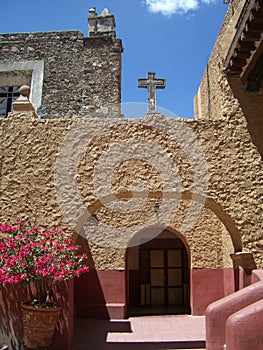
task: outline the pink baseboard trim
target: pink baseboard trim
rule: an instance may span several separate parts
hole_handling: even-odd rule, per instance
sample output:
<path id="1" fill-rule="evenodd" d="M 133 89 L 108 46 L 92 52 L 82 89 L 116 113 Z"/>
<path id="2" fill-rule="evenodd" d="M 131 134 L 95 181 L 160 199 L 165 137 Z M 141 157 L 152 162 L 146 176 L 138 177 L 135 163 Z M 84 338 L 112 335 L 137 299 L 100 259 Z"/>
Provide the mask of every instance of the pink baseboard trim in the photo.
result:
<path id="1" fill-rule="evenodd" d="M 75 287 L 75 308 L 76 316 L 82 318 L 92 318 L 115 319 L 126 318 L 126 272 L 118 270 L 93 270 L 76 280 Z"/>
<path id="2" fill-rule="evenodd" d="M 204 315 L 207 307 L 212 303 L 234 292 L 235 288 L 234 277 L 234 271 L 232 268 L 228 268 L 222 269 L 223 268 L 213 269 L 206 268 L 204 269 L 192 269 L 190 273 L 191 275 L 191 286 L 190 290 L 191 296 L 191 311 L 192 315 L 199 316 Z"/>
<path id="3" fill-rule="evenodd" d="M 138 293 L 139 286 L 135 283 L 129 286 L 130 301 L 128 301 L 126 295 L 127 291 L 126 272 L 118 270 L 94 270 L 75 280 L 75 307 L 77 317 L 96 317 L 104 318 L 115 317 L 114 314 L 118 318 L 126 316 L 126 311 L 127 303 L 132 302 L 132 295 Z M 232 268 L 220 269 L 207 269 L 194 269 L 190 270 L 191 281 L 190 282 L 190 305 L 192 315 L 204 315 L 208 305 L 217 300 L 222 298 L 230 293 L 234 292 L 234 272 Z M 107 306 L 115 304 L 122 304 L 126 307 L 109 307 Z"/>

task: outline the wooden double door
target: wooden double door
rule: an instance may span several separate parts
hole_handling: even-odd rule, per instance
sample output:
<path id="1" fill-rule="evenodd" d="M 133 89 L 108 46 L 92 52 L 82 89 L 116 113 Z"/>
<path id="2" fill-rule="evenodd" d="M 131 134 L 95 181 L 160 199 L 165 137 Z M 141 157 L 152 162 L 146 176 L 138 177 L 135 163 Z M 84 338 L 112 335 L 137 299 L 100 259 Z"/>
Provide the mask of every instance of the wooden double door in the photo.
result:
<path id="1" fill-rule="evenodd" d="M 140 306 L 180 306 L 184 307 L 189 305 L 189 278 L 188 257 L 185 247 L 170 248 L 152 248 L 142 247 L 139 254 L 140 274 Z"/>

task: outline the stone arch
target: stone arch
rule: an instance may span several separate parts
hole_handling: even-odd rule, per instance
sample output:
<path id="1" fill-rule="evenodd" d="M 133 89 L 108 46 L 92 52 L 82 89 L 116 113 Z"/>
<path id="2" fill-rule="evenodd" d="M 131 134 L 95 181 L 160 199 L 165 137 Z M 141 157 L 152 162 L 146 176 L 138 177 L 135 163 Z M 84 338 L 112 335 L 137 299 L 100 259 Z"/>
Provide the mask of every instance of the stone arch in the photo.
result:
<path id="1" fill-rule="evenodd" d="M 146 193 L 122 192 L 115 195 L 112 194 L 100 200 L 96 200 L 92 205 L 88 206 L 86 211 L 80 219 L 75 231 L 80 232 L 87 219 L 88 221 L 92 215 L 99 214 L 101 208 L 107 203 L 121 199 L 128 199 L 134 197 L 152 199 L 152 205 L 156 199 L 160 199 L 165 196 L 180 199 L 184 202 L 190 202 L 194 197 L 194 200 L 203 204 L 204 208 L 200 216 L 201 222 L 201 227 L 199 221 L 195 228 L 187 233 L 182 234 L 178 232 L 178 228 L 172 223 L 167 229 L 181 239 L 186 248 L 189 261 L 190 277 L 190 303 L 189 308 L 193 315 L 203 315 L 207 306 L 212 302 L 234 291 L 234 275 L 233 266 L 229 254 L 230 252 L 242 250 L 240 234 L 234 223 L 233 219 L 225 212 L 221 206 L 212 199 L 194 195 L 189 192 L 167 194 L 160 191 Z M 97 260 L 101 269 L 115 268 L 117 263 L 123 277 L 123 285 L 125 284 L 126 278 L 126 266 L 125 249 L 112 248 L 114 251 L 114 257 L 118 259 L 109 265 L 108 259 L 101 263 L 101 259 Z M 211 217 L 215 219 L 218 225 L 210 227 L 211 236 L 209 232 L 203 231 L 207 238 L 206 240 L 200 241 L 202 233 L 202 225 L 205 225 L 206 219 Z M 222 227 L 222 232 L 229 241 L 229 250 L 221 250 L 221 244 L 217 237 L 220 239 L 220 224 Z M 106 248 L 101 247 L 104 252 L 106 257 Z M 224 260 L 225 254 L 228 256 L 228 261 Z M 224 236 L 221 236 L 221 242 L 224 242 Z M 195 251 L 196 246 L 200 251 Z M 126 294 L 126 305 L 128 299 Z M 202 217 L 204 211 L 204 217 Z"/>
<path id="2" fill-rule="evenodd" d="M 173 198 L 189 200 L 193 200 L 203 204 L 207 208 L 211 210 L 218 218 L 226 228 L 231 238 L 235 252 L 239 252 L 242 251 L 242 243 L 240 233 L 233 220 L 231 216 L 223 209 L 221 205 L 211 198 L 206 198 L 202 196 L 194 194 L 188 191 L 185 191 L 181 193 L 163 193 L 161 190 L 156 192 L 151 192 L 147 193 L 147 197 L 153 199 L 160 199 L 164 197 L 169 198 Z M 120 192 L 115 194 L 111 194 L 103 198 L 103 201 L 99 200 L 93 201 L 95 202 L 88 206 L 87 210 L 78 221 L 78 225 L 76 227 L 76 231 L 80 232 L 83 225 L 87 219 L 107 203 L 117 199 L 127 199 L 132 198 L 135 196 L 138 198 L 145 198 L 145 193 L 137 192 L 126 191 L 124 192 Z"/>

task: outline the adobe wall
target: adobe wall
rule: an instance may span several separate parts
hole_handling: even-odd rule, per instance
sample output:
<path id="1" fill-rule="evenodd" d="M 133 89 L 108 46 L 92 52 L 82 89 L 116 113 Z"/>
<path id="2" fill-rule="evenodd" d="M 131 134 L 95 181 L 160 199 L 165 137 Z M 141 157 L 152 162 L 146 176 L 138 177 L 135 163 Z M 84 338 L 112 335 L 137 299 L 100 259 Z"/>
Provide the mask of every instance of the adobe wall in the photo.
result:
<path id="1" fill-rule="evenodd" d="M 130 120 L 126 119 L 79 118 L 75 119 L 34 119 L 30 113 L 11 113 L 8 119 L 0 120 L 0 176 L 1 182 L 0 211 L 0 220 L 14 222 L 23 215 L 30 215 L 33 211 L 37 216 L 37 222 L 40 226 L 47 227 L 55 226 L 65 228 L 71 235 L 74 231 L 68 227 L 67 220 L 71 219 L 71 208 L 79 216 L 79 197 L 84 206 L 96 212 L 99 222 L 94 231 L 100 230 L 100 226 L 113 227 L 106 238 L 110 240 L 117 228 L 121 228 L 125 234 L 127 228 L 135 224 L 141 224 L 154 214 L 154 196 L 146 201 L 139 209 L 129 213 L 114 212 L 97 201 L 98 194 L 106 188 L 102 175 L 96 175 L 98 182 L 94 183 L 94 170 L 101 159 L 106 166 L 106 170 L 113 174 L 110 178 L 113 190 L 127 198 L 136 179 L 147 183 L 151 194 L 163 192 L 169 193 L 182 193 L 177 213 L 169 223 L 169 227 L 182 235 L 191 253 L 191 267 L 196 268 L 217 268 L 230 266 L 229 255 L 234 249 L 252 252 L 258 268 L 263 268 L 262 245 L 262 227 L 260 198 L 262 198 L 262 166 L 259 154 L 252 143 L 245 124 L 236 119 L 203 121 L 166 119 L 159 115 Z M 191 202 L 189 195 L 194 187 L 194 181 L 202 181 L 206 170 L 201 168 L 194 175 L 189 163 L 189 157 L 180 145 L 180 137 L 188 127 L 197 139 L 206 160 L 208 171 L 208 188 L 203 210 L 198 215 L 198 220 L 189 232 L 181 233 L 181 226 Z M 114 165 L 114 158 L 119 159 L 119 151 L 113 147 L 128 140 L 140 140 L 147 145 L 160 146 L 164 153 L 157 154 L 157 160 L 161 165 L 163 157 L 168 156 L 171 161 L 171 175 L 168 171 L 168 180 L 161 178 L 153 159 L 138 159 L 134 156 L 138 150 L 135 142 L 124 148 L 126 158 Z M 125 269 L 125 250 L 103 245 L 89 241 L 89 248 L 94 266 L 98 269 Z M 74 183 L 68 183 L 67 165 L 71 159 L 70 150 L 81 150 L 77 165 L 77 175 L 73 173 L 78 191 L 74 193 Z M 70 146 L 64 160 L 65 168 L 56 169 L 59 174 L 59 182 L 54 180 L 56 162 L 61 155 L 60 148 L 67 134 L 71 135 Z M 199 162 L 199 151 L 195 152 L 193 140 L 185 138 L 195 162 Z M 113 152 L 107 163 L 103 161 L 103 157 L 109 150 Z M 175 178 L 171 177 L 173 169 L 178 169 Z M 69 214 L 64 217 L 62 213 L 62 207 Z M 58 192 L 63 195 L 58 200 Z M 178 192 L 179 181 L 182 187 Z M 197 197 L 197 202 L 202 199 Z"/>
<path id="2" fill-rule="evenodd" d="M 224 68 L 224 61 L 232 44 L 236 31 L 236 26 L 246 0 L 239 1 L 234 0 L 230 5 L 214 47 L 196 95 L 194 99 L 194 103 L 195 119 L 215 119 L 227 117 L 242 119 L 246 117 L 247 127 L 254 143 L 263 158 L 263 150 L 262 131 L 263 133 L 262 112 L 263 105 L 262 98 L 262 90 L 250 92 L 246 90 L 239 77 L 230 74 L 226 75 Z"/>
<path id="3" fill-rule="evenodd" d="M 244 117 L 243 113 L 238 100 L 233 94 L 225 75 L 223 62 L 228 52 L 236 31 L 235 26 L 244 4 L 246 0 L 233 0 L 229 7 L 220 31 L 216 41 L 198 90 L 194 100 L 194 113 L 196 119 L 220 119 L 226 117 L 234 117 L 239 119 Z"/>

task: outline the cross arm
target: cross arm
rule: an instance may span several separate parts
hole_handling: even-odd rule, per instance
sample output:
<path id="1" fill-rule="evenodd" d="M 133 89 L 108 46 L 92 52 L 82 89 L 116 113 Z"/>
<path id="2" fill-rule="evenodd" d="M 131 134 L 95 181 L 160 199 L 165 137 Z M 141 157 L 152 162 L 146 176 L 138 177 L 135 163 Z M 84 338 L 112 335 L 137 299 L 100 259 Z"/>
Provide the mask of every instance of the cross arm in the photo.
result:
<path id="1" fill-rule="evenodd" d="M 154 86 L 158 89 L 164 89 L 166 86 L 166 80 L 164 79 L 156 79 L 153 81 L 148 80 L 150 79 L 139 79 L 138 82 L 138 88 L 147 88 L 152 85 L 153 86 Z"/>
<path id="2" fill-rule="evenodd" d="M 156 79 L 154 82 L 155 87 L 159 89 L 164 89 L 166 85 L 166 80 L 164 79 Z"/>
<path id="3" fill-rule="evenodd" d="M 139 79 L 138 82 L 138 88 L 148 88 L 149 84 L 149 80 L 147 79 Z"/>

